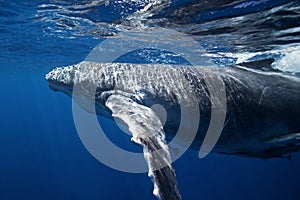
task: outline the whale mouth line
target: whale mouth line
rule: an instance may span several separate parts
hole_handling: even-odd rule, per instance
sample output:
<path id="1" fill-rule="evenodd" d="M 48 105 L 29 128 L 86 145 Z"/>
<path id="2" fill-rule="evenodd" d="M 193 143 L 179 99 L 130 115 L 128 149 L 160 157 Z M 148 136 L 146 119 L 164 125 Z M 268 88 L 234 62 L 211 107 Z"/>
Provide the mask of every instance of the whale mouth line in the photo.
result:
<path id="1" fill-rule="evenodd" d="M 51 90 L 56 92 L 60 90 L 57 88 L 57 84 L 55 84 L 52 80 L 51 83 L 50 81 L 48 85 Z"/>
<path id="2" fill-rule="evenodd" d="M 48 86 L 51 90 L 55 92 L 62 91 L 66 91 L 70 89 L 68 85 L 62 82 L 57 81 L 55 80 L 50 79 L 46 80 L 48 81 Z"/>
<path id="3" fill-rule="evenodd" d="M 47 80 L 49 85 L 49 86 L 51 89 L 55 87 L 55 86 L 62 85 L 63 85 L 63 84 L 59 82 L 54 80 L 49 79 Z"/>

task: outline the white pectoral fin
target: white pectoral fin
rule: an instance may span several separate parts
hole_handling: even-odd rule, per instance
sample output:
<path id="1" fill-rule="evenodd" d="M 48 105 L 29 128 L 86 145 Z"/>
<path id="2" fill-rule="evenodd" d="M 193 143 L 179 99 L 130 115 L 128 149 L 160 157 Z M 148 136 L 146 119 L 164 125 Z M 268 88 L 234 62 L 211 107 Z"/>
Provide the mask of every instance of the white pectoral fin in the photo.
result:
<path id="1" fill-rule="evenodd" d="M 127 124 L 129 131 L 132 135 L 132 140 L 137 143 L 143 146 L 144 156 L 147 162 L 149 170 L 149 176 L 153 177 L 154 185 L 154 194 L 158 196 L 161 199 L 180 199 L 180 195 L 178 189 L 174 170 L 171 165 L 172 162 L 168 146 L 165 140 L 165 135 L 161 121 L 152 109 L 137 103 L 130 98 L 120 95 L 112 95 L 107 98 L 106 105 L 112 112 L 112 116 L 120 119 Z"/>
<path id="2" fill-rule="evenodd" d="M 159 119 L 153 111 L 152 109 L 137 103 L 130 98 L 119 95 L 110 95 L 106 102 L 106 106 L 112 111 L 112 115 L 114 118 L 118 118 L 122 120 L 128 127 L 133 137 L 133 140 L 137 139 L 141 139 L 145 137 L 155 136 L 161 132 L 163 132 L 162 125 Z M 161 136 L 164 137 L 164 135 Z"/>

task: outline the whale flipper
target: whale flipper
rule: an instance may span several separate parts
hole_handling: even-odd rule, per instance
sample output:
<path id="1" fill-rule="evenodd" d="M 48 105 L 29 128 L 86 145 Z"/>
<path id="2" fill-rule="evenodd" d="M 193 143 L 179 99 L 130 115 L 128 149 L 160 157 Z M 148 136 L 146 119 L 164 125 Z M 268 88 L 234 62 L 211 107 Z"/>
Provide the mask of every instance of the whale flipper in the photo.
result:
<path id="1" fill-rule="evenodd" d="M 263 71 L 276 72 L 281 72 L 280 70 L 276 69 L 275 70 L 272 66 L 272 64 L 275 60 L 271 58 L 267 58 L 267 59 L 258 60 L 246 62 L 240 63 L 238 63 L 238 65 L 254 69 Z"/>
<path id="2" fill-rule="evenodd" d="M 160 120 L 153 110 L 134 101 L 131 98 L 120 95 L 112 95 L 107 98 L 105 105 L 112 111 L 112 117 L 121 119 L 127 126 L 132 135 L 132 141 L 143 146 L 144 156 L 147 162 L 149 170 L 149 174 L 153 179 L 154 185 L 154 189 L 153 193 L 161 199 L 163 200 L 172 199 L 176 200 L 181 199 L 178 188 L 174 170 L 171 164 L 172 162 L 168 146 L 166 142 L 162 124 Z"/>
<path id="3" fill-rule="evenodd" d="M 275 137 L 265 142 L 265 143 L 272 144 L 277 144 L 281 146 L 292 144 L 296 144 L 300 143 L 300 133 L 293 133 L 295 134 L 290 134 L 278 137 Z"/>

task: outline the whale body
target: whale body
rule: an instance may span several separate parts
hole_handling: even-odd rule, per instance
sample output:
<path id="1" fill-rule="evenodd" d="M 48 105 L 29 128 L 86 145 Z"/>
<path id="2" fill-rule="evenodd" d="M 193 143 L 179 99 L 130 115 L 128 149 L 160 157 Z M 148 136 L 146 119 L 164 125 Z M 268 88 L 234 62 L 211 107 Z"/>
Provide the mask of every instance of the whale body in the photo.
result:
<path id="1" fill-rule="evenodd" d="M 199 149 L 204 142 L 211 119 L 213 108 L 220 109 L 220 114 L 223 107 L 217 103 L 224 97 L 218 95 L 219 85 L 208 88 L 207 79 L 213 82 L 221 82 L 225 93 L 225 118 L 220 135 L 211 151 L 218 153 L 263 158 L 264 159 L 283 157 L 289 157 L 290 153 L 300 151 L 300 78 L 291 74 L 272 69 L 266 61 L 256 62 L 224 67 L 185 66 L 150 64 L 107 63 L 83 62 L 75 65 L 56 68 L 47 74 L 46 78 L 52 90 L 63 92 L 71 97 L 74 86 L 80 84 L 81 96 L 79 104 L 84 108 L 86 104 L 95 104 L 97 114 L 109 118 L 118 117 L 129 126 L 129 130 L 138 143 L 143 145 L 147 149 L 151 151 L 161 148 L 174 137 L 182 121 L 182 112 L 181 107 L 192 110 L 196 107 L 200 113 L 200 117 L 195 119 L 193 115 L 187 116 L 189 122 L 197 125 L 195 136 L 189 148 Z M 159 192 L 158 196 L 162 199 L 180 199 L 178 189 L 174 180 Z M 158 104 L 162 105 L 167 113 L 166 120 L 157 113 L 151 111 L 151 107 Z M 167 183 L 162 182 L 161 173 L 154 174 L 154 182 L 160 188 Z M 170 160 L 166 159 L 162 161 L 167 163 L 168 167 L 163 169 L 164 173 L 175 174 L 170 165 Z M 92 88 L 96 89 L 94 93 L 94 102 L 84 94 Z M 187 124 L 184 130 L 189 135 L 191 125 Z M 217 100 L 211 101 L 212 93 Z M 145 134 L 149 134 L 151 141 L 146 138 Z M 159 133 L 160 139 L 153 139 Z M 169 197 L 167 193 L 174 196 Z M 144 131 L 144 135 L 139 133 Z"/>
<path id="2" fill-rule="evenodd" d="M 211 77 L 211 80 L 220 79 L 225 83 L 227 108 L 226 119 L 221 136 L 214 151 L 222 153 L 246 155 L 264 158 L 280 157 L 294 149 L 299 149 L 293 145 L 298 144 L 300 129 L 300 81 L 298 77 L 270 70 L 260 70 L 258 65 L 255 69 L 238 66 L 231 66 L 223 68 L 148 64 L 138 65 L 134 64 L 114 63 L 107 64 L 101 63 L 83 62 L 76 65 L 55 69 L 46 76 L 51 88 L 65 93 L 71 97 L 76 75 L 77 81 L 86 82 L 92 82 L 97 85 L 97 114 L 109 117 L 111 113 L 104 104 L 105 99 L 101 99 L 101 93 L 112 94 L 112 90 L 121 91 L 135 101 L 147 107 L 157 104 L 163 105 L 170 116 L 164 127 L 167 135 L 172 135 L 177 123 L 180 123 L 178 114 L 179 106 L 177 100 L 179 95 L 183 96 L 183 104 L 188 104 L 189 99 L 184 98 L 185 90 L 193 90 L 199 104 L 202 122 L 200 124 L 197 136 L 191 148 L 198 148 L 204 136 L 209 118 L 211 104 L 204 77 Z M 190 88 L 183 88 L 183 83 L 179 83 L 183 76 L 190 84 Z M 176 70 L 176 76 L 182 75 L 182 77 L 172 77 L 172 70 Z M 175 97 L 173 90 L 178 90 Z M 295 138 L 290 134 L 294 134 Z"/>

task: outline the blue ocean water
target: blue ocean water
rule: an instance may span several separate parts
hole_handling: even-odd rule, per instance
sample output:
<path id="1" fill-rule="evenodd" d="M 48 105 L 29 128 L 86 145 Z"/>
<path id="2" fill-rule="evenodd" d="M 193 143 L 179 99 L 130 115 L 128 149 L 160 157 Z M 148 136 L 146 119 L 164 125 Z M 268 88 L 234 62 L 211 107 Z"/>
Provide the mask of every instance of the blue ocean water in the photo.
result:
<path id="1" fill-rule="evenodd" d="M 23 199 L 132 199 L 155 199 L 152 193 L 153 185 L 147 174 L 131 174 L 117 171 L 106 166 L 93 158 L 85 148 L 78 137 L 73 121 L 71 99 L 65 95 L 51 91 L 45 79 L 45 74 L 57 66 L 69 65 L 83 61 L 91 50 L 101 42 L 123 31 L 129 31 L 133 28 L 160 26 L 188 34 L 199 42 L 216 65 L 223 66 L 247 59 L 256 58 L 275 58 L 284 70 L 300 70 L 296 62 L 289 64 L 280 61 L 295 52 L 299 52 L 300 26 L 300 1 L 269 0 L 203 1 L 184 0 L 158 4 L 158 8 L 148 10 L 137 16 L 137 12 L 154 1 L 87 1 L 42 0 L 25 2 L 16 0 L 0 0 L 0 110 L 0 199 L 6 200 Z M 181 194 L 184 199 L 289 199 L 300 199 L 300 153 L 293 153 L 291 162 L 287 159 L 276 159 L 266 160 L 219 155 L 212 153 L 207 157 L 200 160 L 197 151 L 188 150 L 174 165 Z M 148 62 L 186 64 L 184 60 L 167 52 L 147 49 L 139 53 L 135 52 L 122 57 L 121 61 L 127 62 L 150 63 Z M 112 122 L 103 118 L 99 118 L 105 129 L 109 130 L 115 142 L 128 148 L 138 149 L 120 129 Z"/>

